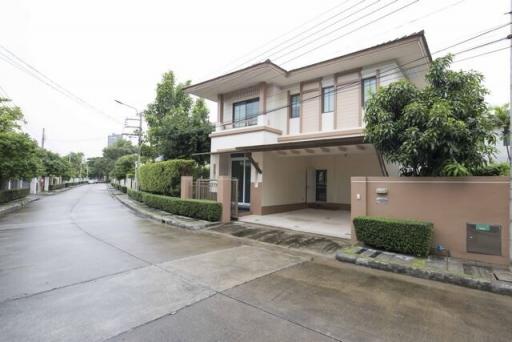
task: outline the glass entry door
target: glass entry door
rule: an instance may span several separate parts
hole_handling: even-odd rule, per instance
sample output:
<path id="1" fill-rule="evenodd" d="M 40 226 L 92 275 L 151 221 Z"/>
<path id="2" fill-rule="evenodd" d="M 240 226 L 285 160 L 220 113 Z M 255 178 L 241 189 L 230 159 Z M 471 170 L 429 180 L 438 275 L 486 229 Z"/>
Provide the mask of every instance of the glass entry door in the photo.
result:
<path id="1" fill-rule="evenodd" d="M 316 170 L 316 201 L 319 202 L 326 202 L 327 196 L 327 170 Z"/>
<path id="2" fill-rule="evenodd" d="M 250 206 L 251 175 L 251 166 L 250 162 L 247 158 L 243 157 L 236 157 L 232 158 L 231 171 L 232 177 L 238 179 L 238 202 L 240 206 Z"/>

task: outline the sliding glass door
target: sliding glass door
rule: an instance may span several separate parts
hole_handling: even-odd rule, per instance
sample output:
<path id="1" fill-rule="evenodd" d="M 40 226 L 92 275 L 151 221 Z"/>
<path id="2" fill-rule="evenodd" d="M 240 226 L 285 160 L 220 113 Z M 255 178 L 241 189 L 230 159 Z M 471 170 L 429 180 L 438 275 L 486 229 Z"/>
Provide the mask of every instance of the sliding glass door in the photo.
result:
<path id="1" fill-rule="evenodd" d="M 238 179 L 238 202 L 240 206 L 250 206 L 251 175 L 251 166 L 250 162 L 247 158 L 243 157 L 232 157 L 231 171 L 232 177 Z"/>

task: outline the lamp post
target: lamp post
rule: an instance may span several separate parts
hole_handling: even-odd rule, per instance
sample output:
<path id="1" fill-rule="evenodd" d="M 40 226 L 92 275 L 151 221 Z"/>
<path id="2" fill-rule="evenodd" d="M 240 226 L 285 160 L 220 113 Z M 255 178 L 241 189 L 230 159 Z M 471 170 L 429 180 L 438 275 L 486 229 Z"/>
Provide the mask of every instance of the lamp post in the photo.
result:
<path id="1" fill-rule="evenodd" d="M 138 117 L 139 122 L 138 131 L 138 158 L 136 170 L 135 174 L 137 187 L 137 190 L 139 190 L 138 168 L 140 167 L 141 161 L 141 157 L 142 135 L 142 112 L 139 112 L 136 107 L 127 104 L 119 100 L 115 99 L 114 100 L 115 102 L 121 105 L 123 105 L 132 109 L 133 109 Z"/>

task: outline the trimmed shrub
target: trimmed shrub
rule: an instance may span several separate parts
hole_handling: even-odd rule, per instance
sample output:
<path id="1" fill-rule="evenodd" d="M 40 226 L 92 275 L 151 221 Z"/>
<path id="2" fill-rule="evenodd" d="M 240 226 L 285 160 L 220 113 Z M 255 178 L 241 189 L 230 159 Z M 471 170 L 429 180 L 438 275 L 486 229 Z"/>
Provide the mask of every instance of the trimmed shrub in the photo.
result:
<path id="1" fill-rule="evenodd" d="M 11 190 L 8 190 L 0 191 L 0 203 L 5 203 L 25 197 L 30 194 L 30 189 L 15 189 Z"/>
<path id="2" fill-rule="evenodd" d="M 183 160 L 178 159 L 174 160 L 171 160 L 145 164 L 138 169 L 139 174 L 140 190 L 151 193 L 178 197 L 180 194 L 180 188 L 181 176 L 185 176 L 192 175 L 196 163 L 192 160 Z"/>
<path id="3" fill-rule="evenodd" d="M 140 201 L 153 208 L 158 209 L 174 214 L 194 218 L 215 222 L 220 220 L 222 211 L 222 207 L 220 203 L 214 201 L 187 199 L 182 199 L 174 197 L 153 194 L 129 189 L 128 194 L 130 198 Z"/>
<path id="4" fill-rule="evenodd" d="M 116 183 L 111 183 L 112 187 L 124 193 L 127 193 L 128 189 L 127 187 Z"/>
<path id="5" fill-rule="evenodd" d="M 66 185 L 63 183 L 59 184 L 52 184 L 54 185 L 50 184 L 49 187 L 49 191 L 52 191 L 65 188 Z"/>
<path id="6" fill-rule="evenodd" d="M 135 190 L 131 189 L 127 189 L 127 193 L 129 197 L 137 201 L 142 202 L 143 202 L 142 193 L 142 192 Z"/>
<path id="7" fill-rule="evenodd" d="M 363 242 L 368 245 L 380 249 L 419 256 L 428 256 L 431 247 L 433 236 L 433 224 L 429 222 L 425 222 L 377 217 L 360 216 L 355 218 L 353 222 L 356 234 L 358 240 Z"/>

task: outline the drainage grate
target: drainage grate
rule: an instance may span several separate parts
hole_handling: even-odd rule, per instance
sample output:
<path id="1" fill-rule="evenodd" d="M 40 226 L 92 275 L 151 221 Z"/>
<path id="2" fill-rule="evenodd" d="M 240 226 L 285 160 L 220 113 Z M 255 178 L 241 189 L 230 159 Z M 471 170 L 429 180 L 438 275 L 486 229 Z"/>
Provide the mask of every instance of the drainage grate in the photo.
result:
<path id="1" fill-rule="evenodd" d="M 361 248 L 355 253 L 357 254 L 361 254 L 367 251 L 369 249 L 365 248 Z"/>

